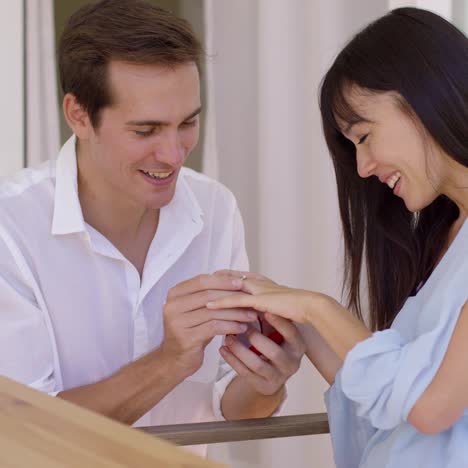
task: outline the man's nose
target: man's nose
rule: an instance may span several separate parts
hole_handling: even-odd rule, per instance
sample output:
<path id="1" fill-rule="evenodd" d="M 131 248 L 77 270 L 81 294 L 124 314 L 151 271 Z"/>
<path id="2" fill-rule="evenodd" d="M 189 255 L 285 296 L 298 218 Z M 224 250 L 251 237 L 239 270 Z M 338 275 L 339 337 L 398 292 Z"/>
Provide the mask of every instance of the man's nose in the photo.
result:
<path id="1" fill-rule="evenodd" d="M 177 132 L 168 131 L 159 139 L 153 150 L 155 159 L 159 162 L 165 163 L 173 168 L 179 166 L 183 163 L 185 156 L 185 152 L 179 136 Z"/>

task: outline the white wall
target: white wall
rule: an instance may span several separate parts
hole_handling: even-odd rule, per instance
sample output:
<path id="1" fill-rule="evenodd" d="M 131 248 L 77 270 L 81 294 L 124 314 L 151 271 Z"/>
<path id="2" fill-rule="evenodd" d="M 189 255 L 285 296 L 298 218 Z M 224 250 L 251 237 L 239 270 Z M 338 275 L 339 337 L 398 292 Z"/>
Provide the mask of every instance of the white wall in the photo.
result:
<path id="1" fill-rule="evenodd" d="M 0 177 L 10 175 L 23 167 L 24 152 L 23 115 L 23 12 L 22 1 L 0 0 L 0 57 L 2 57 L 2 72 L 0 76 L 0 101 L 2 108 L 0 115 L 0 132 L 2 144 L 2 149 L 0 155 Z"/>

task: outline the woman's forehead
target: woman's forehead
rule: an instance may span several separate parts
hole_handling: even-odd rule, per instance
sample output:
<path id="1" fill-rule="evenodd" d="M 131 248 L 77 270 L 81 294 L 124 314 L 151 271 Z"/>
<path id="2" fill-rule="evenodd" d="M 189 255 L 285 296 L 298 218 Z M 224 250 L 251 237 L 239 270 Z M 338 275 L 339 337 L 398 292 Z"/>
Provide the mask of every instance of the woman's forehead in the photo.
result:
<path id="1" fill-rule="evenodd" d="M 394 105 L 396 101 L 396 93 L 392 92 L 376 91 L 363 88 L 356 85 L 349 85 L 342 88 L 336 95 L 334 101 L 333 110 L 334 116 L 341 132 L 345 132 L 349 126 L 362 122 L 371 122 L 380 109 L 388 108 L 389 105 Z"/>
<path id="2" fill-rule="evenodd" d="M 365 102 L 360 91 L 361 88 L 354 86 L 346 85 L 338 89 L 333 100 L 333 114 L 340 131 L 344 133 L 348 126 L 356 123 L 365 119 Z"/>

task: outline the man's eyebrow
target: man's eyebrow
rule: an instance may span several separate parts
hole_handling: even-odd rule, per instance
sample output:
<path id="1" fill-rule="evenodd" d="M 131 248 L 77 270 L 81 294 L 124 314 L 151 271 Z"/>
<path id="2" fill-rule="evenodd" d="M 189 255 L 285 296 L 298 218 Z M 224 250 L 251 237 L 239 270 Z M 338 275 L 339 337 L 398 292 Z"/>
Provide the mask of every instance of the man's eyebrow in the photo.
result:
<path id="1" fill-rule="evenodd" d="M 202 110 L 202 106 L 200 106 L 193 112 L 185 118 L 183 120 L 184 122 L 193 118 L 199 114 Z"/>
<path id="2" fill-rule="evenodd" d="M 165 126 L 169 125 L 169 122 L 160 121 L 154 120 L 134 120 L 126 122 L 126 125 L 135 126 Z M 194 111 L 182 120 L 184 122 L 193 118 L 199 114 L 202 110 L 201 106 Z"/>

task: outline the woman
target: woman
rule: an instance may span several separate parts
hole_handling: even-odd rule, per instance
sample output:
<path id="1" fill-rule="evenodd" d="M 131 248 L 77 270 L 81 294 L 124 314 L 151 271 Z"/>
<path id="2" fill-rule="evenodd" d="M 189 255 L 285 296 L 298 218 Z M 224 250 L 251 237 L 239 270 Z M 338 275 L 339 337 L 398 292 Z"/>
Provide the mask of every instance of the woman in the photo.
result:
<path id="1" fill-rule="evenodd" d="M 465 362 L 468 351 L 468 210 L 468 40 L 460 31 L 437 15 L 415 8 L 403 8 L 392 11 L 360 32 L 339 55 L 325 77 L 321 91 L 321 112 L 326 139 L 335 167 L 345 244 L 345 285 L 349 300 L 347 309 L 324 294 L 282 287 L 269 280 L 247 275 L 243 288 L 245 294 L 231 296 L 209 304 L 210 308 L 250 307 L 262 312 L 274 327 L 278 315 L 312 327 L 318 338 L 308 343 L 308 356 L 331 385 L 326 397 L 337 467 L 468 467 L 468 374 Z M 360 292 L 363 279 L 367 280 L 369 327 L 363 321 Z M 228 362 L 235 363 L 239 345 L 235 339 L 221 350 Z"/>

